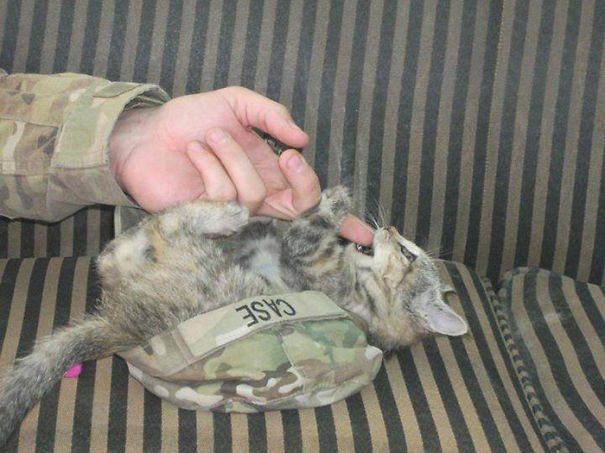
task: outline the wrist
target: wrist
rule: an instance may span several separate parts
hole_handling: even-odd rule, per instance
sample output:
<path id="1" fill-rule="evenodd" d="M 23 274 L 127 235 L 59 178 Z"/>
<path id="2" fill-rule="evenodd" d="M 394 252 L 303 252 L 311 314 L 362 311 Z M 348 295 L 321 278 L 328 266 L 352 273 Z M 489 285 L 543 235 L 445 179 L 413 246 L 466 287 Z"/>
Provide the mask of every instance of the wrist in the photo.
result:
<path id="1" fill-rule="evenodd" d="M 122 189 L 126 190 L 124 182 L 122 179 L 122 170 L 132 151 L 148 137 L 152 127 L 152 118 L 159 107 L 142 107 L 124 111 L 119 117 L 114 126 L 110 135 L 108 144 L 109 154 L 109 167 L 116 181 Z"/>

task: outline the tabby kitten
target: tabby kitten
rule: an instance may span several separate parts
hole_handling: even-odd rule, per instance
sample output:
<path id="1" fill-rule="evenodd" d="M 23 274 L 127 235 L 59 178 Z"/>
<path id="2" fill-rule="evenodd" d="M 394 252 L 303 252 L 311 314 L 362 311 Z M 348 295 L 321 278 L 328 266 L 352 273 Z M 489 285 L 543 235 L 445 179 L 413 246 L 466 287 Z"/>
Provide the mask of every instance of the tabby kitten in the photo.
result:
<path id="1" fill-rule="evenodd" d="M 97 261 L 102 287 L 102 294 L 96 313 L 87 316 L 83 321 L 62 329 L 37 344 L 30 355 L 21 358 L 0 382 L 0 446 L 4 443 L 32 406 L 61 379 L 66 370 L 74 364 L 128 350 L 196 315 L 249 297 L 307 290 L 321 290 L 339 305 L 362 319 L 372 343 L 386 350 L 409 345 L 428 334 L 463 335 L 467 330 L 466 323 L 443 302 L 439 276 L 430 258 L 418 246 L 403 238 L 393 227 L 377 229 L 372 248 L 366 248 L 343 242 L 338 236 L 338 227 L 351 208 L 351 200 L 343 186 L 323 191 L 320 205 L 282 228 L 267 221 L 250 220 L 247 208 L 235 202 L 194 201 L 147 218 L 109 243 Z"/>

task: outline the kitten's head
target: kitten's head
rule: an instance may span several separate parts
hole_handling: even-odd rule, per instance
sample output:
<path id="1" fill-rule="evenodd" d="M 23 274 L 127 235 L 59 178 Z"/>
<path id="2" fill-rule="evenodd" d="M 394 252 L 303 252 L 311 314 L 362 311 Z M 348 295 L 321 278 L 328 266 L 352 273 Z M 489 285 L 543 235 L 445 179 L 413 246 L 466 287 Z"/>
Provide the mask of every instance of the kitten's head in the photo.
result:
<path id="1" fill-rule="evenodd" d="M 358 294 L 362 308 L 355 310 L 367 323 L 371 341 L 384 349 L 388 350 L 409 345 L 430 334 L 440 334 L 459 337 L 467 332 L 466 322 L 451 309 L 443 300 L 443 287 L 437 270 L 430 257 L 415 244 L 402 237 L 394 227 L 380 228 L 376 231 L 372 248 L 354 246 L 353 261 L 357 271 L 359 284 L 363 287 Z"/>

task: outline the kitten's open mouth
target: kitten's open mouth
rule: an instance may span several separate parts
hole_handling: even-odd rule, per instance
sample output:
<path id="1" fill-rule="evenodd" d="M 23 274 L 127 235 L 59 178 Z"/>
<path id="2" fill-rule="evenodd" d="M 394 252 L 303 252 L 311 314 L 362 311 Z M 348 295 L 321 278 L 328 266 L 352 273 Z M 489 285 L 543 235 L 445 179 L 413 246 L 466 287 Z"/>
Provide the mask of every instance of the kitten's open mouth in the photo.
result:
<path id="1" fill-rule="evenodd" d="M 373 256 L 374 252 L 373 247 L 371 246 L 364 246 L 360 244 L 355 244 L 356 248 L 357 251 L 365 255 L 372 256 Z"/>
<path id="2" fill-rule="evenodd" d="M 374 256 L 374 251 L 373 246 L 366 246 L 350 241 L 350 240 L 343 237 L 339 237 L 339 242 L 341 246 L 345 246 L 351 243 L 353 243 L 357 252 L 361 253 L 368 256 Z"/>

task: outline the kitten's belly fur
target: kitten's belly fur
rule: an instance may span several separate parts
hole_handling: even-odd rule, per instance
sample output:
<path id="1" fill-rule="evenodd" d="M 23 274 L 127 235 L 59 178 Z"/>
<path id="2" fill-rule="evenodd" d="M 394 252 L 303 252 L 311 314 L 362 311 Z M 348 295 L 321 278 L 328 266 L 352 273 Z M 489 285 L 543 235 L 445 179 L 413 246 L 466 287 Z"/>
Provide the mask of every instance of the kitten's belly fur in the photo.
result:
<path id="1" fill-rule="evenodd" d="M 268 236 L 252 243 L 247 245 L 244 251 L 249 258 L 246 263 L 245 268 L 255 274 L 265 279 L 275 290 L 282 291 L 289 291 L 291 289 L 282 278 L 280 263 L 280 246 L 276 238 Z"/>

